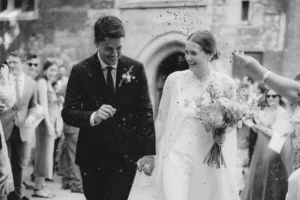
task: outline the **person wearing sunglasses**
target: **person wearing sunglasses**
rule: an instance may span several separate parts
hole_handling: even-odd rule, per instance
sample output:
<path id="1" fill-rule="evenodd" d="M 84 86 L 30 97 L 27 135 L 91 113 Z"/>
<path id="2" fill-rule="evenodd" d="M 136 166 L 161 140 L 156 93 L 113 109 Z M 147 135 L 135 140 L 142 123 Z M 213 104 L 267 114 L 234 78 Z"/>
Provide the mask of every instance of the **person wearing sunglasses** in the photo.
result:
<path id="1" fill-rule="evenodd" d="M 28 55 L 26 63 L 27 63 L 26 74 L 34 80 L 36 80 L 37 76 L 39 75 L 40 67 L 40 59 L 37 55 L 33 54 L 29 54 L 31 55 Z"/>
<path id="2" fill-rule="evenodd" d="M 249 171 L 248 177 L 246 181 L 245 187 L 241 195 L 241 200 L 254 200 L 258 199 L 262 200 L 266 200 L 270 199 L 275 200 L 280 200 L 284 199 L 288 190 L 288 178 L 292 171 L 292 152 L 291 135 L 294 129 L 293 125 L 290 122 L 290 116 L 285 108 L 280 96 L 274 90 L 267 90 L 264 97 L 266 105 L 262 113 L 255 117 L 255 123 L 252 127 L 253 130 L 258 133 L 258 136 Z M 283 143 L 282 149 L 273 149 L 270 145 L 276 138 Z M 277 142 L 277 147 L 280 146 Z"/>

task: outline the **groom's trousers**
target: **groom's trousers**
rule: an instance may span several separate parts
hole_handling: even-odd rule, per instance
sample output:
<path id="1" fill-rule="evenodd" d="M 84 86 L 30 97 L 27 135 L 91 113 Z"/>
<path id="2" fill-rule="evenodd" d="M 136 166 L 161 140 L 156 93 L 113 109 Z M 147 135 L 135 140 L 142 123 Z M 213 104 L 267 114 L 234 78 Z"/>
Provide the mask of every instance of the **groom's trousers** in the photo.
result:
<path id="1" fill-rule="evenodd" d="M 101 167 L 80 167 L 82 177 L 84 194 L 87 200 L 127 200 L 129 195 L 134 178 L 136 170 L 131 170 L 127 167 L 123 161 L 119 164 L 109 165 Z"/>

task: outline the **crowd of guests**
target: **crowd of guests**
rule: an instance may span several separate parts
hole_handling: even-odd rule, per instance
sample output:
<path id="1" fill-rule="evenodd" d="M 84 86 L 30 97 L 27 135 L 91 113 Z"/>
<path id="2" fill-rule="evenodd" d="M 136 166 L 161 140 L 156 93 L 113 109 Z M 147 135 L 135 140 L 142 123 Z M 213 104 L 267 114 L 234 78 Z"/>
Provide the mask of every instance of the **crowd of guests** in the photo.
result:
<path id="1" fill-rule="evenodd" d="M 54 172 L 62 177 L 62 188 L 81 193 L 83 192 L 81 175 L 78 166 L 74 163 L 77 140 L 79 129 L 65 124 L 62 119 L 60 114 L 63 106 L 65 93 L 68 80 L 68 68 L 59 64 L 53 59 L 47 59 L 43 64 L 37 55 L 29 55 L 25 57 L 16 51 L 8 54 L 7 61 L 1 66 L 0 75 L 0 130 L 1 136 L 0 149 L 0 171 L 3 175 L 0 179 L 0 199 L 24 200 L 28 199 L 24 194 L 24 189 L 33 189 L 32 197 L 52 198 L 56 195 L 47 189 L 45 181 L 53 181 Z M 239 92 L 247 93 L 247 98 L 259 106 L 264 112 L 238 130 L 238 168 L 237 177 L 242 200 L 268 199 L 277 200 L 285 199 L 288 188 L 288 179 L 291 173 L 300 167 L 300 106 L 292 103 L 262 83 L 256 82 L 250 77 L 246 76 L 241 79 L 235 79 Z M 34 169 L 30 179 L 34 182 L 34 186 L 24 181 L 23 170 L 32 163 Z M 271 140 L 275 140 L 280 137 L 276 144 L 281 147 L 276 151 L 268 146 Z M 284 128 L 288 134 L 278 136 L 279 131 Z M 42 111 L 43 112 L 40 122 L 35 118 Z M 296 81 L 300 82 L 300 74 L 295 77 Z M 8 95 L 10 91 L 15 91 L 15 95 Z M 4 88 L 7 94 L 2 94 Z"/>
<path id="2" fill-rule="evenodd" d="M 280 200 L 285 199 L 288 189 L 288 179 L 292 172 L 300 167 L 299 155 L 300 121 L 300 107 L 280 95 L 273 90 L 267 87 L 264 83 L 256 82 L 250 77 L 245 76 L 241 79 L 235 79 L 239 90 L 247 94 L 248 100 L 252 101 L 264 111 L 254 119 L 248 123 L 244 124 L 242 128 L 238 130 L 238 169 L 237 176 L 241 198 L 243 200 L 254 200 L 258 199 L 263 200 Z M 296 81 L 300 82 L 300 74 L 295 77 Z M 276 145 L 277 150 L 271 147 L 271 143 Z M 284 136 L 279 134 L 285 132 Z"/>
<path id="3" fill-rule="evenodd" d="M 70 189 L 72 192 L 83 193 L 81 177 L 78 166 L 74 164 L 77 138 L 79 132 L 78 128 L 68 126 L 64 123 L 60 114 L 63 106 L 65 93 L 68 80 L 68 68 L 58 64 L 55 59 L 47 59 L 43 64 L 37 55 L 28 55 L 27 57 L 18 52 L 12 52 L 8 54 L 7 61 L 2 64 L 0 74 L 1 89 L 6 89 L 0 95 L 0 117 L 2 128 L 0 126 L 1 139 L 0 172 L 5 175 L 1 175 L 0 186 L 1 192 L 0 199 L 19 200 L 25 200 L 29 198 L 25 196 L 24 189 L 33 189 L 32 197 L 51 198 L 55 196 L 53 192 L 48 190 L 45 183 L 47 181 L 53 181 L 53 176 L 55 172 L 62 177 L 62 189 Z M 25 168 L 33 163 L 33 172 L 31 178 L 35 185 L 25 182 L 23 173 Z M 5 95 L 6 90 L 16 92 L 11 95 Z M 14 103 L 7 104 L 6 101 Z M 4 176 L 5 180 L 1 180 Z M 5 157 L 10 158 L 5 160 Z"/>

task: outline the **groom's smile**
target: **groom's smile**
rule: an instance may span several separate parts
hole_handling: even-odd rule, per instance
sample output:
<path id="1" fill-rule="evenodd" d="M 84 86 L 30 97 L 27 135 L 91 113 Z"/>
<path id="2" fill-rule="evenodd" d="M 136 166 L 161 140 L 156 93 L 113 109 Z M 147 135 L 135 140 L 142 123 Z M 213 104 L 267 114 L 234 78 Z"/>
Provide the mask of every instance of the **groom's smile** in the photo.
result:
<path id="1" fill-rule="evenodd" d="M 124 39 L 123 37 L 121 38 L 108 38 L 105 40 L 98 43 L 98 47 L 101 59 L 108 65 L 116 65 L 122 53 L 122 48 L 124 44 Z"/>

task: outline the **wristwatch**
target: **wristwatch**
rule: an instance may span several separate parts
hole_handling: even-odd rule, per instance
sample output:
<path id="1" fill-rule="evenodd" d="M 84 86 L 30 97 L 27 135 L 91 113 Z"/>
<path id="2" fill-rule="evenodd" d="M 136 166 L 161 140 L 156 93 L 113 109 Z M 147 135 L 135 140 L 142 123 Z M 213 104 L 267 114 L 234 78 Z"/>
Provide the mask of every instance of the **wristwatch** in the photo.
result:
<path id="1" fill-rule="evenodd" d="M 262 82 L 265 82 L 266 80 L 269 76 L 271 72 L 269 69 L 268 71 L 267 71 L 264 73 Z"/>

